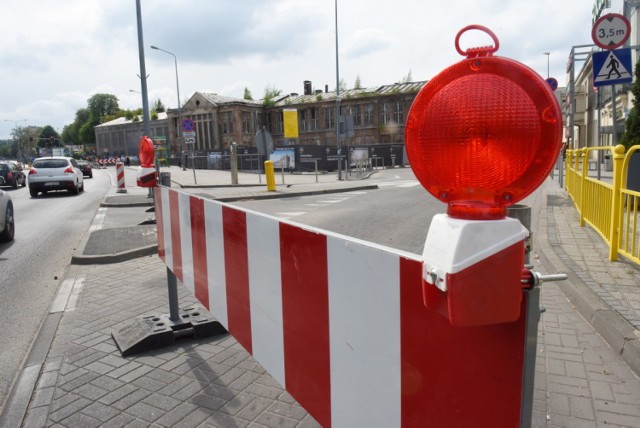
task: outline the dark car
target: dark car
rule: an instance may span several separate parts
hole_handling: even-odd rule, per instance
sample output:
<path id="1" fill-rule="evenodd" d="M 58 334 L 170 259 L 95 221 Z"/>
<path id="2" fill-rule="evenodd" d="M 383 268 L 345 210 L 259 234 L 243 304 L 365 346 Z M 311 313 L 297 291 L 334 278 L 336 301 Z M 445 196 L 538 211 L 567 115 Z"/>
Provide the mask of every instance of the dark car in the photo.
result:
<path id="1" fill-rule="evenodd" d="M 16 189 L 19 185 L 25 188 L 26 184 L 26 176 L 21 167 L 17 163 L 9 161 L 10 162 L 0 162 L 0 186 L 11 186 Z"/>
<path id="2" fill-rule="evenodd" d="M 77 160 L 78 167 L 79 167 L 83 174 L 83 176 L 88 176 L 86 177 L 92 178 L 93 175 L 92 170 L 92 164 L 85 160 Z"/>

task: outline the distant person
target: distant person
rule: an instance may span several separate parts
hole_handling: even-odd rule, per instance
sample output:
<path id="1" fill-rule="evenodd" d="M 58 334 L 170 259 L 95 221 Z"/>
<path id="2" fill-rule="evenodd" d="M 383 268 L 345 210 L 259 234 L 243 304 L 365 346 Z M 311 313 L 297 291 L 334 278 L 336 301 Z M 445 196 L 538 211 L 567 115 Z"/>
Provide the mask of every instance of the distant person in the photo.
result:
<path id="1" fill-rule="evenodd" d="M 125 166 L 129 167 L 130 165 L 130 158 L 127 156 L 125 159 Z"/>

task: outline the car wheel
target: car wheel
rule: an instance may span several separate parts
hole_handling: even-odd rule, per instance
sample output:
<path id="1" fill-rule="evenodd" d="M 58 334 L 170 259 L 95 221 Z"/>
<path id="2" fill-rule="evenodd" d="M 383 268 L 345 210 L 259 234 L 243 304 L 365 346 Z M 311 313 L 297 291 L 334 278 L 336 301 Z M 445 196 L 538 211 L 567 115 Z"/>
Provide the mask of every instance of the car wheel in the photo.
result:
<path id="1" fill-rule="evenodd" d="M 26 185 L 26 177 L 24 177 L 22 182 L 21 187 L 25 187 Z"/>
<path id="2" fill-rule="evenodd" d="M 18 178 L 16 177 L 14 177 L 14 179 L 12 183 L 12 187 L 15 189 L 19 188 L 18 187 Z"/>
<path id="3" fill-rule="evenodd" d="M 88 175 L 89 178 L 93 178 L 93 175 L 91 171 Z"/>
<path id="4" fill-rule="evenodd" d="M 0 234 L 0 242 L 8 242 L 14 239 L 15 228 L 13 211 L 13 207 L 11 202 L 9 202 L 6 208 L 5 217 L 5 225 L 4 229 Z"/>
<path id="5" fill-rule="evenodd" d="M 36 196 L 37 198 L 38 193 L 39 192 L 34 189 L 30 188 L 29 190 L 31 197 L 35 198 Z"/>
<path id="6" fill-rule="evenodd" d="M 84 181 L 83 181 L 80 187 L 79 191 L 82 192 L 84 191 Z"/>
<path id="7" fill-rule="evenodd" d="M 80 192 L 79 191 L 78 183 L 76 182 L 72 190 L 70 190 L 71 193 L 75 195 L 76 195 Z"/>

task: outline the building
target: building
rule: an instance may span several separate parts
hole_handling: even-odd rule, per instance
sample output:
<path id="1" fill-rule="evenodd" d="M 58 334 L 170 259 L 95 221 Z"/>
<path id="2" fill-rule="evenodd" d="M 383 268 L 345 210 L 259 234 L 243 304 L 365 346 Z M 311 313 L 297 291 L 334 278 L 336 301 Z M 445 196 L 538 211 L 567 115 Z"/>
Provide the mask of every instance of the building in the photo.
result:
<path id="1" fill-rule="evenodd" d="M 161 113 L 157 120 L 151 121 L 152 139 L 166 139 L 169 156 L 176 158 L 180 150 L 190 151 L 192 146 L 180 142 L 180 122 L 187 117 L 194 122 L 196 135 L 194 149 L 200 155 L 227 151 L 232 143 L 248 148 L 256 148 L 255 139 L 257 131 L 265 129 L 272 135 L 275 146 L 299 145 L 336 146 L 336 112 L 338 105 L 336 91 L 330 92 L 327 86 L 322 90 L 313 90 L 311 81 L 305 81 L 302 95 L 295 93 L 283 94 L 272 100 L 254 101 L 199 92 L 194 93 L 181 109 L 169 109 L 166 114 Z M 404 144 L 404 127 L 411 104 L 426 81 L 384 85 L 372 88 L 341 90 L 339 108 L 345 124 L 340 143 L 352 146 L 387 144 Z M 143 123 L 139 120 L 120 118 L 96 126 L 96 151 L 103 156 L 124 155 L 132 156 L 137 154 L 138 141 L 143 131 Z M 284 138 L 284 109 L 297 109 L 299 137 L 294 140 Z"/>
<path id="2" fill-rule="evenodd" d="M 132 156 L 137 156 L 139 140 L 144 135 L 144 125 L 140 116 L 133 119 L 129 119 L 121 117 L 95 126 L 94 130 L 96 138 L 96 152 L 99 157 Z M 168 128 L 167 113 L 160 112 L 156 120 L 150 120 L 151 138 L 160 141 L 165 141 L 167 138 Z"/>

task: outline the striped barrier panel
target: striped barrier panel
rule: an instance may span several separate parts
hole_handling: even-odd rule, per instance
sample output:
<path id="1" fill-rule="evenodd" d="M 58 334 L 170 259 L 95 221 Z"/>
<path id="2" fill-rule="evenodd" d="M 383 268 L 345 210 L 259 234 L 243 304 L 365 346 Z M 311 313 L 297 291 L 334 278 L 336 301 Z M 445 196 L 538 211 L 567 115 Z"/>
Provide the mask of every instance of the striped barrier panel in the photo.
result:
<path id="1" fill-rule="evenodd" d="M 422 262 L 419 256 L 197 197 L 165 187 L 156 187 L 155 196 L 159 256 L 177 277 L 259 363 L 324 427 L 518 426 L 521 414 L 525 335 L 526 305 L 523 298 L 521 315 L 515 322 L 468 328 L 454 327 L 442 316 L 424 306 L 422 288 Z"/>
<path id="2" fill-rule="evenodd" d="M 127 193 L 125 182 L 125 179 L 124 164 L 120 162 L 117 162 L 116 165 L 117 188 L 117 193 Z"/>

